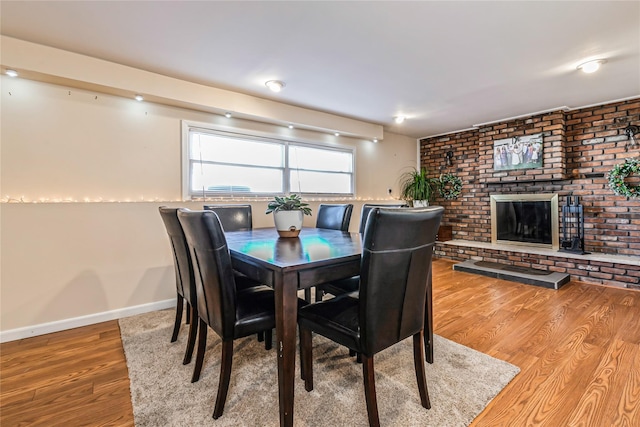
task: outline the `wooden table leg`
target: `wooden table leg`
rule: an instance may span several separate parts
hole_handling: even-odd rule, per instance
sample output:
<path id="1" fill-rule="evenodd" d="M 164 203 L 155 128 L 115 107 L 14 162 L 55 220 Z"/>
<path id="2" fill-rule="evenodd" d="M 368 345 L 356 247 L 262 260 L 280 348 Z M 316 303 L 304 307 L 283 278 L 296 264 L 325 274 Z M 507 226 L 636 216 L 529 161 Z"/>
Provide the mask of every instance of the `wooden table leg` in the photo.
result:
<path id="1" fill-rule="evenodd" d="M 433 314 L 432 291 L 432 275 L 430 270 L 427 283 L 427 289 L 425 309 L 425 314 L 424 341 L 426 360 L 429 363 L 434 363 L 433 332 Z"/>
<path id="2" fill-rule="evenodd" d="M 276 328 L 277 344 L 278 385 L 279 391 L 280 426 L 293 427 L 295 364 L 297 320 L 297 272 L 286 272 L 276 278 L 275 289 Z"/>

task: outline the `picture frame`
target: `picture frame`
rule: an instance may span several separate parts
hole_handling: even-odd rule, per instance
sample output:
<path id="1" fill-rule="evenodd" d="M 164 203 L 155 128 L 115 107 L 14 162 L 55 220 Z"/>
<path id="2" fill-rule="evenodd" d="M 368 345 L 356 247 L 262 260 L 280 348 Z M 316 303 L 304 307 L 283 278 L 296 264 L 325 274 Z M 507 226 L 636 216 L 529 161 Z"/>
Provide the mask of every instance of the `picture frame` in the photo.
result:
<path id="1" fill-rule="evenodd" d="M 498 171 L 503 170 L 534 169 L 543 167 L 543 136 L 541 132 L 540 134 L 530 135 L 503 139 L 494 141 L 493 158 L 494 170 Z"/>

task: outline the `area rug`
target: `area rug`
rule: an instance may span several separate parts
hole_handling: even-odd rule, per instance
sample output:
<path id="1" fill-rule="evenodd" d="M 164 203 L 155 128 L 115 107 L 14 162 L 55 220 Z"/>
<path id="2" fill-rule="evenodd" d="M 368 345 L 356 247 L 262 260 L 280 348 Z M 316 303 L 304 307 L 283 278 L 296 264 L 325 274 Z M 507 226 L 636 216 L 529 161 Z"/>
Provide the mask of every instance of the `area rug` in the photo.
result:
<path id="1" fill-rule="evenodd" d="M 190 382 L 194 361 L 189 365 L 182 365 L 188 327 L 182 326 L 178 341 L 170 343 L 174 314 L 174 310 L 163 310 L 118 320 L 129 372 L 135 426 L 279 426 L 276 357 L 275 350 L 266 351 L 263 344 L 253 336 L 235 341 L 231 381 L 223 416 L 215 421 L 212 417 L 218 382 L 221 342 L 215 333 L 209 330 L 206 354 L 200 380 L 194 384 Z M 376 386 L 380 418 L 382 426 L 433 426 L 442 427 L 467 426 L 512 379 L 519 371 L 518 367 L 435 335 L 435 364 L 426 364 L 428 387 L 432 407 L 429 411 L 421 407 L 416 383 L 411 338 L 375 355 Z M 361 364 L 357 364 L 345 348 L 314 334 L 314 391 L 306 392 L 296 363 L 294 422 L 295 426 L 368 426 Z"/>

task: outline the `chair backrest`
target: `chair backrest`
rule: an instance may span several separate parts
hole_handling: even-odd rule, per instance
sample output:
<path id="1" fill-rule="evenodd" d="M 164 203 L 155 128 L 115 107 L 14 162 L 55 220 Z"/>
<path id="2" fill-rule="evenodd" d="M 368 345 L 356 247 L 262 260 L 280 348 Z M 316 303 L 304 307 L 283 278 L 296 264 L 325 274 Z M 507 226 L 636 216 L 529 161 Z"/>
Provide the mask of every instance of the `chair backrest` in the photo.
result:
<path id="1" fill-rule="evenodd" d="M 185 235 L 177 216 L 178 208 L 172 208 L 161 206 L 159 211 L 169 237 L 174 257 L 174 267 L 176 278 L 176 290 L 181 295 L 192 305 L 196 304 L 196 295 L 193 269 Z"/>
<path id="2" fill-rule="evenodd" d="M 363 235 L 367 220 L 368 216 L 371 210 L 376 207 L 385 208 L 404 208 L 409 206 L 405 204 L 363 204 L 361 212 L 360 224 L 359 229 L 359 233 Z"/>
<path id="3" fill-rule="evenodd" d="M 183 228 L 191 256 L 193 266 L 198 303 L 198 314 L 222 339 L 233 339 L 236 314 L 236 294 L 234 278 L 229 251 L 223 229 L 216 213 L 212 211 L 191 211 L 187 209 L 180 209 L 177 214 Z"/>
<path id="4" fill-rule="evenodd" d="M 225 231 L 246 231 L 252 229 L 252 209 L 251 205 L 237 205 L 225 204 L 223 205 L 204 205 L 204 209 L 216 212 L 224 230 Z"/>
<path id="5" fill-rule="evenodd" d="M 320 204 L 318 208 L 316 224 L 316 228 L 332 229 L 344 231 L 348 231 L 353 208 L 353 204 Z"/>
<path id="6" fill-rule="evenodd" d="M 359 315 L 361 345 L 367 355 L 372 355 L 418 332 L 423 328 L 428 277 L 430 273 L 434 243 L 444 208 L 438 206 L 425 208 L 403 209 L 389 209 L 375 208 L 371 211 L 363 239 L 363 248 L 361 268 L 359 298 L 360 302 Z"/>

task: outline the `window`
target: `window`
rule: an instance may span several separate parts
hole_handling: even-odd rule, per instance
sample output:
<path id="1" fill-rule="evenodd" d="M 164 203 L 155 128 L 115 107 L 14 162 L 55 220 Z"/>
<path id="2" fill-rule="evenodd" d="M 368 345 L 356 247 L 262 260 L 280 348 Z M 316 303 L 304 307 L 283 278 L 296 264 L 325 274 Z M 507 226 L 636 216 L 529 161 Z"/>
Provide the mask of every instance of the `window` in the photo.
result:
<path id="1" fill-rule="evenodd" d="M 183 139 L 183 154 L 188 161 L 183 162 L 185 170 L 183 186 L 186 198 L 208 196 L 241 195 L 272 195 L 292 192 L 306 194 L 351 196 L 354 192 L 354 159 L 353 150 L 349 149 L 320 146 L 255 135 L 234 133 L 187 124 Z"/>

